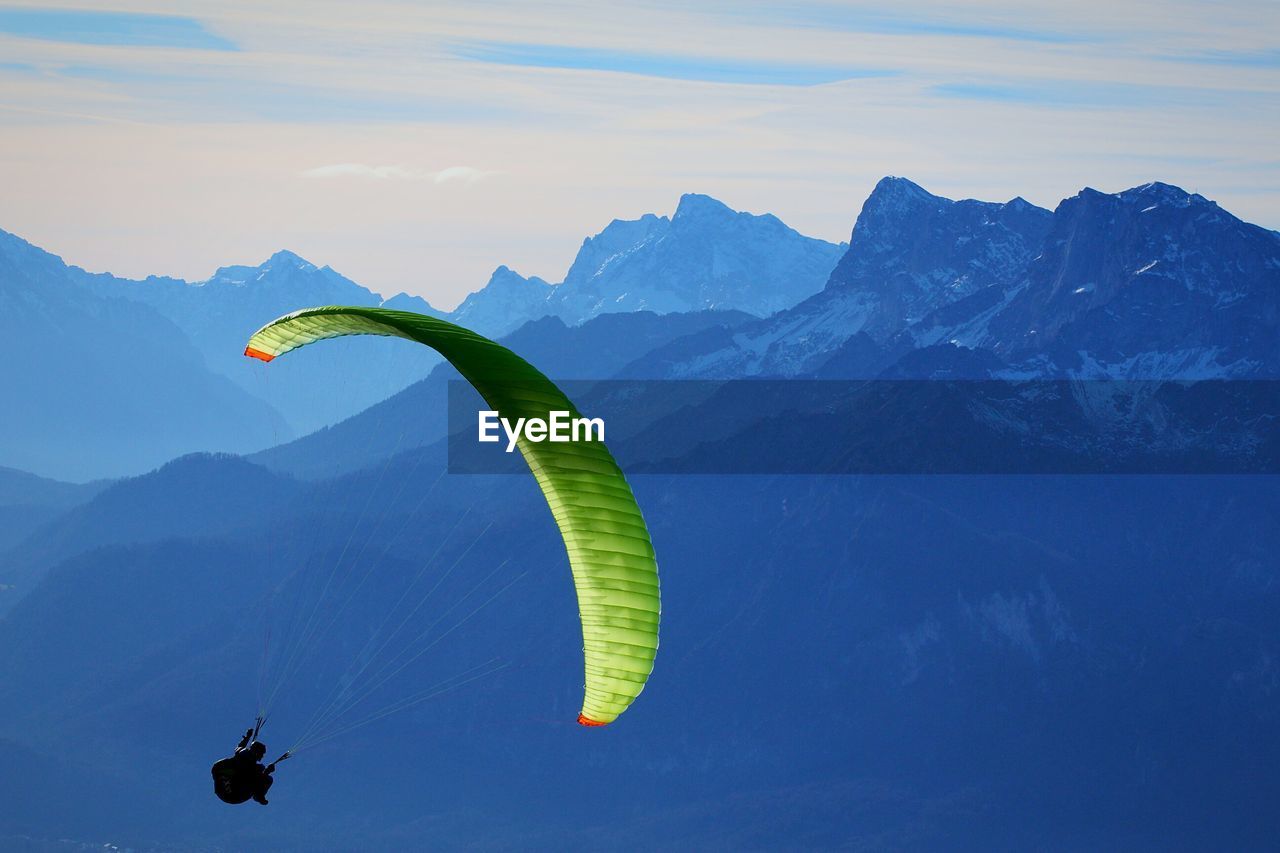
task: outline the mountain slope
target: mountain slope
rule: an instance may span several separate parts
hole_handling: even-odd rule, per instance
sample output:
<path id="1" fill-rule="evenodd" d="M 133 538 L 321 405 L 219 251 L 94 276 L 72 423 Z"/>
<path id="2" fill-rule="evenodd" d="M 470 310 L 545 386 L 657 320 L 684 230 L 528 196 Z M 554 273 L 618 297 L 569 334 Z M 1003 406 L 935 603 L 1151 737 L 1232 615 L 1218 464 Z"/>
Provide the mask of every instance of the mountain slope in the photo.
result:
<path id="1" fill-rule="evenodd" d="M 636 220 L 615 220 L 599 233 L 584 241 L 562 283 L 554 285 L 536 277 L 526 278 L 501 265 L 483 288 L 469 295 L 447 318 L 494 338 L 513 331 L 525 322 L 551 314 L 575 326 L 602 314 L 647 311 L 661 314 L 731 309 L 762 317 L 792 305 L 821 288 L 842 250 L 839 246 L 801 235 L 771 215 L 758 216 L 734 210 L 706 195 L 685 194 L 671 217 L 647 214 Z"/>
<path id="2" fill-rule="evenodd" d="M 0 600 L 0 612 L 25 593 L 49 568 L 70 557 L 108 545 L 152 542 L 178 536 L 195 537 L 256 528 L 267 524 L 275 506 L 294 500 L 301 490 L 293 481 L 234 456 L 197 454 L 177 459 L 148 474 L 114 482 L 80 505 L 65 510 L 12 549 L 0 555 L 0 584 L 7 586 L 5 597 Z"/>
<path id="3" fill-rule="evenodd" d="M 0 553 L 12 547 L 70 508 L 86 502 L 108 485 L 105 481 L 82 484 L 67 483 L 44 478 L 11 468 L 0 468 Z"/>
<path id="4" fill-rule="evenodd" d="M 123 297 L 152 306 L 185 332 L 197 346 L 211 368 L 272 405 L 285 416 L 293 434 L 305 434 L 368 407 L 427 374 L 439 359 L 384 339 L 357 348 L 344 341 L 306 363 L 283 365 L 265 381 L 260 365 L 242 356 L 246 340 L 256 329 L 279 316 L 302 307 L 326 304 L 381 305 L 383 298 L 327 267 L 318 267 L 288 251 L 280 251 L 258 266 L 220 267 L 210 279 L 191 283 L 175 279 L 153 277 L 140 281 L 75 271 L 78 279 L 97 295 Z M 411 309 L 439 317 L 439 313 L 419 298 Z"/>
<path id="5" fill-rule="evenodd" d="M 1276 377 L 1280 369 L 1280 234 L 1241 221 L 1213 202 L 1167 184 L 1152 183 L 1111 195 L 1087 189 L 1059 204 L 1042 255 L 1028 266 L 1026 283 L 990 323 L 990 347 L 1008 361 L 1028 361 L 1023 370 L 1121 378 Z"/>
<path id="6" fill-rule="evenodd" d="M 450 321 L 490 337 L 499 337 L 512 331 L 527 322 L 555 312 L 549 301 L 556 288 L 537 277 L 526 278 L 504 266 L 500 266 L 494 272 L 485 287 L 468 295 L 460 305 L 447 316 Z"/>
<path id="7" fill-rule="evenodd" d="M 252 451 L 290 434 L 277 412 L 207 368 L 198 350 L 178 328 L 149 307 L 125 299 L 100 297 L 86 291 L 59 258 L 0 231 L 0 395 L 9 414 L 0 420 L 0 464 L 60 479 L 81 480 L 115 476 L 147 469 L 183 453 L 198 450 Z"/>
<path id="8" fill-rule="evenodd" d="M 451 478 L 420 505 L 437 472 L 383 482 L 375 469 L 347 481 L 356 508 L 373 492 L 384 529 L 405 535 L 370 549 L 367 595 L 315 650 L 321 664 L 292 686 L 269 737 L 288 741 L 385 614 L 371 605 L 398 592 L 467 506 L 473 507 L 454 549 L 476 542 L 457 571 L 466 578 L 436 606 L 445 608 L 506 558 L 520 584 L 452 636 L 430 671 L 401 686 L 405 694 L 493 655 L 512 662 L 499 676 L 380 721 L 282 767 L 269 818 L 253 836 L 227 839 L 225 811 L 209 797 L 203 766 L 234 742 L 241 714 L 251 714 L 265 612 L 277 607 L 283 564 L 218 536 L 88 552 L 60 566 L 0 626 L 0 705 L 5 721 L 106 771 L 119 761 L 140 805 L 129 826 L 134 835 L 191 842 L 218 838 L 234 849 L 421 849 L 463 839 L 478 846 L 560 849 L 607 839 L 604 827 L 621 823 L 639 846 L 659 848 L 683 842 L 769 849 L 801 836 L 813 846 L 858 846 L 899 838 L 906 846 L 1039 847 L 1051 839 L 1090 849 L 1117 838 L 1163 846 L 1261 848 L 1276 831 L 1274 764 L 1280 753 L 1272 722 L 1277 593 L 1266 559 L 1280 544 L 1271 518 L 1280 507 L 1274 480 L 1263 478 L 640 478 L 635 482 L 665 568 L 664 646 L 645 696 L 614 729 L 587 733 L 571 724 L 582 664 L 571 587 L 549 516 L 529 478 Z M 319 551 L 336 548 L 350 535 L 351 518 L 309 528 Z M 117 616 L 161 606 L 155 621 Z M 563 792 L 588 776 L 596 782 L 570 798 Z M 821 825 L 796 829 L 797 813 Z M 490 520 L 500 535 L 477 536 Z"/>
<path id="9" fill-rule="evenodd" d="M 846 252 L 824 290 L 793 308 L 735 330 L 733 336 L 704 335 L 673 342 L 635 366 L 637 374 L 703 378 L 758 376 L 875 377 L 915 350 L 934 348 L 930 357 L 909 362 L 935 376 L 956 373 L 944 363 L 961 349 L 982 350 L 987 375 L 1142 379 L 1271 377 L 1280 369 L 1280 234 L 1239 220 L 1207 199 L 1158 182 L 1107 195 L 1088 188 L 1048 213 L 1019 199 L 1003 204 L 940 199 L 901 178 L 885 178 L 866 201 Z"/>
<path id="10" fill-rule="evenodd" d="M 832 272 L 823 290 L 792 308 L 737 330 L 730 341 L 707 340 L 677 361 L 667 360 L 665 376 L 680 377 L 791 376 L 817 370 L 854 336 L 862 333 L 877 345 L 884 344 L 917 319 L 990 286 L 1013 282 L 1035 252 L 1049 226 L 1050 213 L 1017 198 L 1003 205 L 969 200 L 959 202 L 932 195 L 904 178 L 886 178 L 879 182 L 857 218 L 848 248 Z"/>
<path id="11" fill-rule="evenodd" d="M 102 481 L 84 484 L 68 483 L 41 477 L 17 469 L 0 467 L 0 506 L 23 505 L 38 505 L 59 508 L 67 508 L 86 502 L 108 485 Z"/>
<path id="12" fill-rule="evenodd" d="M 577 323 L 602 313 L 643 310 L 665 313 L 731 308 L 762 317 L 792 305 L 820 289 L 841 251 L 839 246 L 798 234 L 772 215 L 757 216 L 732 210 L 722 203 L 705 195 L 685 194 L 671 218 L 648 215 L 636 221 L 614 221 L 603 232 L 585 241 L 563 282 L 552 296 L 558 314 L 568 322 Z"/>

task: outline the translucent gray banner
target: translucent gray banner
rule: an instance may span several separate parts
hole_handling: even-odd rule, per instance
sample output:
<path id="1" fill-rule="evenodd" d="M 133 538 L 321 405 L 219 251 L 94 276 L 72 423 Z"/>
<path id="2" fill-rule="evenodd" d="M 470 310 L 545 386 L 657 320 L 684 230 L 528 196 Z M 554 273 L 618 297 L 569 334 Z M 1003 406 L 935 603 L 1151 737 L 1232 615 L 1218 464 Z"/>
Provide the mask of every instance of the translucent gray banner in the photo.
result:
<path id="1" fill-rule="evenodd" d="M 1280 474 L 1280 382 L 1241 380 L 1152 381 L 1110 380 L 871 380 L 863 381 L 739 380 L 581 381 L 557 381 L 583 416 L 603 421 L 605 441 L 625 471 L 641 473 L 730 474 Z M 521 473 L 528 469 L 502 429 L 490 417 L 490 442 L 479 441 L 480 413 L 489 409 L 466 381 L 450 382 L 448 456 L 450 473 Z"/>

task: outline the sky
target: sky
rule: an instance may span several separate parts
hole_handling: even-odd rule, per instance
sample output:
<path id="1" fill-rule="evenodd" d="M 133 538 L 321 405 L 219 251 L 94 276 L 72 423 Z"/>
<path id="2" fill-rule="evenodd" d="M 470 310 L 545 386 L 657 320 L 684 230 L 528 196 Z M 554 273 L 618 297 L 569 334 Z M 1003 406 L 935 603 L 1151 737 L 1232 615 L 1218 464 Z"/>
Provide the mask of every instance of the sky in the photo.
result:
<path id="1" fill-rule="evenodd" d="M 583 240 L 616 219 L 672 213 L 682 192 L 709 193 L 737 210 L 775 214 L 802 234 L 846 241 L 865 196 L 884 175 L 905 175 L 938 195 L 1003 201 L 1018 196 L 1048 207 L 1088 186 L 1110 192 L 1158 179 L 1204 194 L 1248 221 L 1280 229 L 1280 2 L 980 0 L 976 2 L 754 2 L 750 0 L 608 3 L 600 0 L 459 2 L 199 0 L 131 1 L 0 6 L 0 226 L 87 269 L 134 277 L 156 274 L 203 280 L 222 264 L 257 264 L 284 247 L 387 295 L 407 291 L 449 309 L 501 265 L 558 283 Z"/>

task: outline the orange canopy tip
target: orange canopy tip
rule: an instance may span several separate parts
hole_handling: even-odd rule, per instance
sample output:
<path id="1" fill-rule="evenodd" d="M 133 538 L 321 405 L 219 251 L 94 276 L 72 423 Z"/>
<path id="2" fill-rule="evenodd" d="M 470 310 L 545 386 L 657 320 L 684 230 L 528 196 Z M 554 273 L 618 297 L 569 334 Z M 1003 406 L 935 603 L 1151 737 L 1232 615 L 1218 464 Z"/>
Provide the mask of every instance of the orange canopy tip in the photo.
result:
<path id="1" fill-rule="evenodd" d="M 576 721 L 581 725 L 589 727 L 598 727 L 607 725 L 607 723 L 594 720 L 585 716 L 584 714 L 580 713 Z"/>
<path id="2" fill-rule="evenodd" d="M 259 359 L 265 362 L 268 362 L 274 359 L 274 355 L 261 351 L 251 347 L 246 347 L 244 354 L 246 356 Z"/>

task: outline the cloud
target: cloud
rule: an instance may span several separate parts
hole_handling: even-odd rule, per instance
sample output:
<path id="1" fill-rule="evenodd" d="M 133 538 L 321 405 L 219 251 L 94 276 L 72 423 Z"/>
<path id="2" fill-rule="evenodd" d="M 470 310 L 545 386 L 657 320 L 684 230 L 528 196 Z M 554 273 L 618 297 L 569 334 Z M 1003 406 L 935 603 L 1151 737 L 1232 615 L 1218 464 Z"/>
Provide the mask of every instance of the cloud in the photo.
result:
<path id="1" fill-rule="evenodd" d="M 70 9 L 9 8 L 0 10 L 0 32 L 24 38 L 94 45 L 149 47 L 169 47 L 226 51 L 237 50 L 234 43 L 206 29 L 202 22 L 194 18 L 162 14 Z"/>
<path id="2" fill-rule="evenodd" d="M 496 172 L 476 169 L 468 166 L 454 166 L 433 173 L 432 180 L 436 183 L 442 183 L 453 181 L 468 183 L 473 183 L 495 174 Z"/>
<path id="3" fill-rule="evenodd" d="M 689 81 L 795 86 L 813 86 L 845 80 L 897 74 L 893 69 L 832 66 L 702 57 L 659 53 L 593 49 L 562 45 L 485 42 L 460 43 L 453 52 L 458 58 L 501 65 L 570 70 L 604 71 Z"/>
<path id="4" fill-rule="evenodd" d="M 344 163 L 322 166 L 303 171 L 303 176 L 316 178 L 357 177 L 385 180 L 391 179 L 417 181 L 428 181 L 439 184 L 450 182 L 467 183 L 474 183 L 496 174 L 495 171 L 483 170 L 468 166 L 452 166 L 439 170 L 431 171 L 399 165 L 372 166 L 360 163 Z"/>

